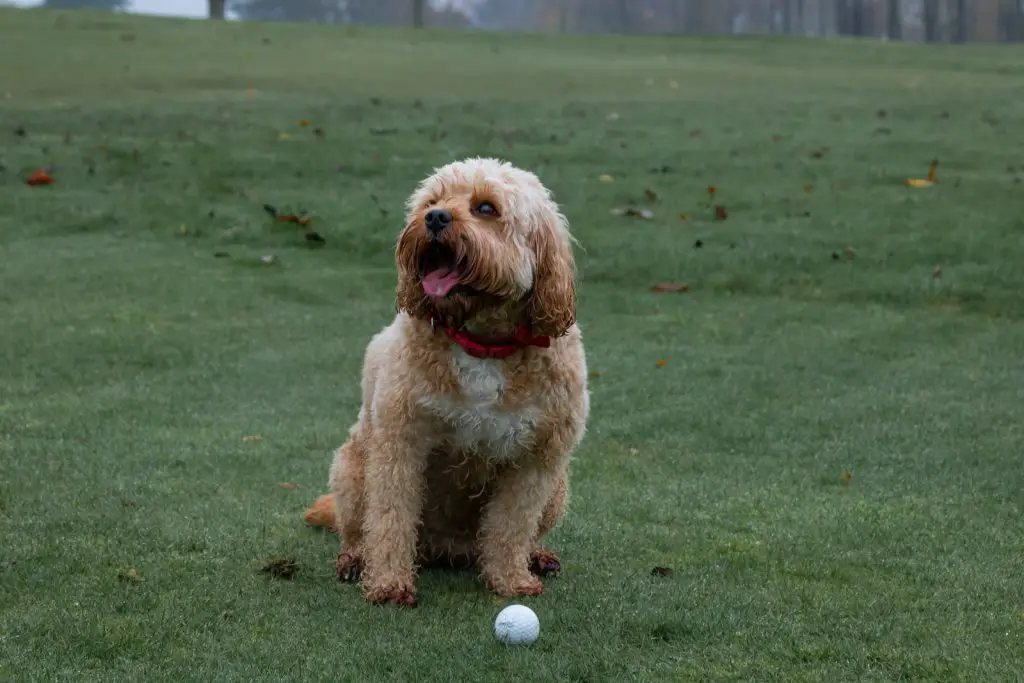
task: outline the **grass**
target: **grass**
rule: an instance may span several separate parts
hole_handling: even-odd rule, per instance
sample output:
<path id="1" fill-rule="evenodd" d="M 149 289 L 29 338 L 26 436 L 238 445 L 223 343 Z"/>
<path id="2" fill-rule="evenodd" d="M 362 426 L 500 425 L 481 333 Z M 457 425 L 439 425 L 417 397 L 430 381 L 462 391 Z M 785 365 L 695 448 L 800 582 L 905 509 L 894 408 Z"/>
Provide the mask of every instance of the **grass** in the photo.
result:
<path id="1" fill-rule="evenodd" d="M 930 47 L 832 41 L 571 38 L 208 23 L 0 9 L 0 263 L 0 680 L 505 680 L 1010 681 L 1024 668 L 1024 297 L 1024 166 L 1023 51 L 1013 47 Z M 581 243 L 581 318 L 592 368 L 592 423 L 575 465 L 572 511 L 554 537 L 566 570 L 532 606 L 542 619 L 542 639 L 530 649 L 500 648 L 489 631 L 500 605 L 470 573 L 426 572 L 417 612 L 374 609 L 332 578 L 336 539 L 302 525 L 301 511 L 326 485 L 329 458 L 358 411 L 357 378 L 364 344 L 392 316 L 392 246 L 406 193 L 434 166 L 471 153 L 500 155 L 536 171 L 557 194 Z M 263 213 L 262 203 L 313 209 L 326 244 L 317 250 Z M 294 558 L 300 570 L 291 582 L 258 571 L 274 555 Z M 938 158 L 940 184 L 923 190 L 905 188 Z M 27 173 L 56 163 L 54 186 L 27 187 Z M 627 204 L 651 209 L 650 222 L 611 214 Z M 710 184 L 730 217 L 714 222 L 705 187 Z M 686 294 L 652 293 L 657 282 L 686 283 Z M 654 565 L 674 568 L 670 578 L 650 576 Z"/>

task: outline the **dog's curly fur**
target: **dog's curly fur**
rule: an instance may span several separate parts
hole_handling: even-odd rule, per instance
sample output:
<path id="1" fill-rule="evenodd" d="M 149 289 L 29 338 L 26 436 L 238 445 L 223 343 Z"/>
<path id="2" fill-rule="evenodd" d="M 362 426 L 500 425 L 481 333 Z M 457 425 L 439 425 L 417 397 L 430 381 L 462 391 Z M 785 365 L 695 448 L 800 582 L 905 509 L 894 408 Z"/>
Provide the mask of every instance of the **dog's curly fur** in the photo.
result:
<path id="1" fill-rule="evenodd" d="M 336 453 L 331 469 L 329 506 L 343 541 L 337 567 L 339 579 L 361 581 L 365 598 L 377 604 L 415 605 L 417 565 L 442 563 L 477 566 L 490 589 L 503 596 L 536 595 L 544 590 L 538 576 L 559 571 L 557 557 L 539 543 L 564 515 L 571 455 L 582 438 L 589 411 L 586 364 L 580 332 L 575 322 L 576 290 L 572 242 L 566 219 L 536 175 L 495 159 L 472 158 L 437 169 L 409 198 L 407 220 L 396 246 L 398 312 L 393 322 L 371 339 L 364 358 L 362 407 L 349 439 Z M 526 325 L 534 336 L 550 336 L 550 347 L 527 346 L 502 359 L 473 357 L 439 330 L 435 324 L 499 339 Z M 458 285 L 444 296 L 426 294 L 425 277 L 440 254 L 458 277 Z M 434 207 L 449 211 L 452 219 L 448 228 L 432 236 L 425 226 L 424 214 Z"/>

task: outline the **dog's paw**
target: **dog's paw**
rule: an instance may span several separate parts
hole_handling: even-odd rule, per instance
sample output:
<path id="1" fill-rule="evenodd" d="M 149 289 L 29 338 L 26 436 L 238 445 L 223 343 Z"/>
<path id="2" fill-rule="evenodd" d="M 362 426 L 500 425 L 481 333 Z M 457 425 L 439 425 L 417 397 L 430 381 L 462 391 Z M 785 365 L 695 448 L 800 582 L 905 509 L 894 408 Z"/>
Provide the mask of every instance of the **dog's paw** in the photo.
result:
<path id="1" fill-rule="evenodd" d="M 336 574 L 338 579 L 343 582 L 351 583 L 355 583 L 359 581 L 362 573 L 363 565 L 363 561 L 360 555 L 347 552 L 341 552 L 338 556 L 336 563 Z"/>
<path id="2" fill-rule="evenodd" d="M 528 574 L 526 576 L 519 578 L 496 580 L 488 580 L 487 584 L 492 591 L 504 597 L 533 596 L 539 595 L 544 592 L 544 587 L 541 581 L 535 576 Z"/>
<path id="3" fill-rule="evenodd" d="M 392 588 L 382 587 L 368 590 L 365 593 L 366 600 L 376 605 L 388 605 L 413 608 L 417 606 L 417 601 L 414 592 L 411 588 L 403 587 L 396 587 Z"/>
<path id="4" fill-rule="evenodd" d="M 544 548 L 538 548 L 531 553 L 530 558 L 530 570 L 535 576 L 542 577 L 557 576 L 561 570 L 561 566 L 557 555 L 551 550 Z"/>

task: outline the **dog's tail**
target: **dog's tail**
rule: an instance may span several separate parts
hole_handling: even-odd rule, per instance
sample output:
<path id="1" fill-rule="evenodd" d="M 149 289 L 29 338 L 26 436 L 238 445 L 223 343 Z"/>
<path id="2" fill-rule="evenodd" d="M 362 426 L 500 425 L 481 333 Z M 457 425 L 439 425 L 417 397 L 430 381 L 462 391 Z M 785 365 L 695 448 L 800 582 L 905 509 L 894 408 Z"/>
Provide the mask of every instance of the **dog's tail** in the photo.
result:
<path id="1" fill-rule="evenodd" d="M 304 519 L 306 523 L 312 526 L 325 528 L 332 531 L 335 531 L 335 509 L 333 495 L 327 494 L 318 498 L 304 513 Z"/>

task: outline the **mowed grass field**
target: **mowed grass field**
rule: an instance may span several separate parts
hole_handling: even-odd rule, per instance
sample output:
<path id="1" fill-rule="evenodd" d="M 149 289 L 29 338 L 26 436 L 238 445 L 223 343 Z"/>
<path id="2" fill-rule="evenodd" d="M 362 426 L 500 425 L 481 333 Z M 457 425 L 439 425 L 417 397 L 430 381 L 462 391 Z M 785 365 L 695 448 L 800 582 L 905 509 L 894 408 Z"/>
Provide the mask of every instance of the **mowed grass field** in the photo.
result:
<path id="1" fill-rule="evenodd" d="M 0 11 L 0 680 L 684 681 L 1015 681 L 1024 666 L 1024 52 L 1020 47 L 922 47 L 866 42 L 515 36 L 175 21 L 86 13 Z M 552 538 L 565 569 L 531 605 L 543 624 L 537 645 L 510 650 L 493 640 L 492 621 L 504 603 L 469 572 L 424 572 L 418 611 L 374 608 L 334 579 L 335 537 L 303 525 L 302 510 L 326 488 L 329 460 L 358 411 L 358 378 L 365 342 L 393 316 L 393 248 L 407 194 L 433 167 L 467 155 L 498 155 L 535 171 L 554 191 L 580 241 L 580 317 L 592 373 L 592 421 L 574 466 L 572 510 Z M 312 249 L 296 226 L 271 220 L 262 205 L 312 212 L 324 245 Z M 299 570 L 289 581 L 259 571 L 273 557 L 294 558 Z M 24 178 L 51 164 L 54 185 L 30 188 Z M 936 159 L 939 184 L 907 188 Z M 614 214 L 627 206 L 651 211 L 651 220 Z M 651 292 L 661 282 L 688 287 L 686 292 Z"/>

